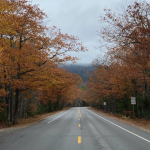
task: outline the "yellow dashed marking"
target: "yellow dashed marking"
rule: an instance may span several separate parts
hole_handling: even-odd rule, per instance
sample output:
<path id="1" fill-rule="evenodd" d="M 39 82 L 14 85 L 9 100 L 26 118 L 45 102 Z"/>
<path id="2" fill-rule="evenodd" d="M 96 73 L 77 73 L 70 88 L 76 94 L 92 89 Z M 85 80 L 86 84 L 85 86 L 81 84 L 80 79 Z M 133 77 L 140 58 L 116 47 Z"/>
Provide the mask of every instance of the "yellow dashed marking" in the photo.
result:
<path id="1" fill-rule="evenodd" d="M 79 117 L 81 117 L 81 113 L 79 108 Z"/>
<path id="2" fill-rule="evenodd" d="M 78 136 L 78 144 L 81 143 L 81 136 Z"/>

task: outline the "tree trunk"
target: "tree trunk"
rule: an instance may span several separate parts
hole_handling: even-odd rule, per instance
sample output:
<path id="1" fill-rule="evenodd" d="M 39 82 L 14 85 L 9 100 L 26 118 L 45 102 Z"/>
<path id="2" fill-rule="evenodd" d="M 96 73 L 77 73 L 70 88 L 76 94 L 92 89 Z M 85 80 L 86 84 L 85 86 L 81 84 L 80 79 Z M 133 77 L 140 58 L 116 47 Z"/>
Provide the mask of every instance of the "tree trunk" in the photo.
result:
<path id="1" fill-rule="evenodd" d="M 13 90 L 11 90 L 10 95 L 10 122 L 13 122 L 13 117 L 12 119 L 13 115 Z"/>
<path id="2" fill-rule="evenodd" d="M 113 114 L 116 115 L 116 103 L 114 97 L 112 97 L 113 99 Z"/>
<path id="3" fill-rule="evenodd" d="M 15 95 L 16 93 L 15 98 L 15 105 L 14 114 L 14 118 L 12 119 L 14 119 L 13 123 L 16 124 L 17 124 L 18 114 L 18 109 L 19 95 L 19 90 L 18 87 L 15 91 Z"/>

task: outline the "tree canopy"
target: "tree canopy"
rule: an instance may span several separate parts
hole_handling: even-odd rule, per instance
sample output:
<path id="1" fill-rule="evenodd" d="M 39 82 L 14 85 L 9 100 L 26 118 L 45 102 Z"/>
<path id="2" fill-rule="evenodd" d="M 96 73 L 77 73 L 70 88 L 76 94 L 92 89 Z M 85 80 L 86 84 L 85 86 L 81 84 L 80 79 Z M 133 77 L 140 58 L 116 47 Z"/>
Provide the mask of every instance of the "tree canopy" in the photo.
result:
<path id="1" fill-rule="evenodd" d="M 67 93 L 66 89 L 81 83 L 81 78 L 75 74 L 69 73 L 63 69 L 58 68 L 58 64 L 63 63 L 67 61 L 71 61 L 74 63 L 78 58 L 68 55 L 67 52 L 73 51 L 77 52 L 81 51 L 83 52 L 87 50 L 82 44 L 77 37 L 70 35 L 61 33 L 61 30 L 56 27 L 49 27 L 44 25 L 44 20 L 47 16 L 37 5 L 33 5 L 26 0 L 21 0 L 17 1 L 11 0 L 1 0 L 0 3 L 0 111 L 4 111 L 3 107 L 7 105 L 7 116 L 8 120 L 14 122 L 12 123 L 17 123 L 17 118 L 20 113 L 20 116 L 25 115 L 29 109 L 34 108 L 40 103 L 56 102 L 58 99 L 64 101 Z M 33 101 L 31 98 L 36 97 Z"/>

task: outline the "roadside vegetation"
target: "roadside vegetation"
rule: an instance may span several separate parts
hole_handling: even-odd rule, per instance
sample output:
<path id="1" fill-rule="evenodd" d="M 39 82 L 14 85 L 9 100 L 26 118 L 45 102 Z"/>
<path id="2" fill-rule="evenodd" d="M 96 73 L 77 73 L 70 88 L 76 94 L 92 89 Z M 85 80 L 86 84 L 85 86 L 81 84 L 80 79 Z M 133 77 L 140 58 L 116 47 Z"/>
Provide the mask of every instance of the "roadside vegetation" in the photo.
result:
<path id="1" fill-rule="evenodd" d="M 93 62 L 95 69 L 93 73 L 88 81 L 86 94 L 88 102 L 94 107 L 105 110 L 107 112 L 115 114 L 120 114 L 126 117 L 128 116 L 133 119 L 133 105 L 131 105 L 131 97 L 136 97 L 135 113 L 135 117 L 138 118 L 150 119 L 150 55 L 150 5 L 146 2 L 142 2 L 140 3 L 136 2 L 132 3 L 132 4 L 122 8 L 122 13 L 118 12 L 114 12 L 109 9 L 104 9 L 104 15 L 100 16 L 99 19 L 102 27 L 98 34 L 102 43 L 105 43 L 105 49 L 107 49 L 106 56 L 102 59 L 97 59 Z M 106 106 L 104 106 L 104 102 L 106 102 Z"/>
<path id="2" fill-rule="evenodd" d="M 67 61 L 74 63 L 79 59 L 71 56 L 66 52 L 83 52 L 87 51 L 77 37 L 71 36 L 66 33 L 62 33 L 56 26 L 49 27 L 44 24 L 47 16 L 37 5 L 33 5 L 29 2 L 25 0 L 16 1 L 12 0 L 1 0 L 0 3 L 0 85 L 0 123 L 9 126 L 20 123 L 20 120 L 24 120 L 24 122 L 34 119 L 39 115 L 43 116 L 52 112 L 61 110 L 66 107 L 77 106 L 91 106 L 108 113 L 113 114 L 123 119 L 133 119 L 133 105 L 131 105 L 131 97 L 136 97 L 135 114 L 135 119 L 141 119 L 150 120 L 150 34 L 150 4 L 144 1 L 140 3 L 135 2 L 127 7 L 123 6 L 121 11 L 114 12 L 109 9 L 104 9 L 104 14 L 99 17 L 101 29 L 97 32 L 100 40 L 101 50 L 105 50 L 105 56 L 102 58 L 98 58 L 93 61 L 94 67 L 90 66 L 82 67 L 74 66 L 70 65 L 65 67 L 63 66 Z M 85 71 L 90 73 L 85 75 Z M 104 107 L 104 101 L 106 104 Z"/>
<path id="3" fill-rule="evenodd" d="M 143 130 L 150 133 L 150 120 L 147 120 L 143 118 L 139 118 L 141 119 L 137 118 L 133 119 L 134 118 L 127 117 L 120 114 L 115 114 L 115 115 L 111 113 L 107 113 L 103 110 L 98 108 L 92 107 L 93 108 L 89 107 L 90 110 L 94 110 L 96 112 L 100 113 L 100 114 L 113 119 L 116 120 L 125 124 L 127 124 L 134 127 L 139 128 L 141 130 Z"/>
<path id="4" fill-rule="evenodd" d="M 15 127 L 17 129 L 21 127 L 25 127 L 32 124 L 36 123 L 43 120 L 44 119 L 46 119 L 46 117 L 49 117 L 56 114 L 68 109 L 70 109 L 70 107 L 66 107 L 61 110 L 50 112 L 40 114 L 36 114 L 33 116 L 28 116 L 27 118 L 21 117 L 23 118 L 18 118 L 17 123 L 18 124 L 13 124 L 13 122 L 11 122 L 11 125 L 10 123 L 8 127 L 8 122 L 6 121 L 1 122 L 0 125 L 0 129 L 2 129 L 2 130 L 6 128 L 11 127 L 11 129 L 12 131 Z"/>
<path id="5" fill-rule="evenodd" d="M 39 9 L 38 5 L 34 5 L 30 2 L 25 0 L 16 1 L 12 0 L 1 0 L 0 3 L 0 122 L 6 122 L 10 126 L 18 123 L 18 118 L 25 118 L 32 117 L 36 115 L 60 110 L 65 107 L 71 106 L 72 101 L 78 97 L 78 90 L 81 90 L 77 87 L 82 83 L 82 79 L 76 74 L 70 73 L 66 70 L 58 67 L 59 64 L 64 64 L 68 61 L 75 63 L 78 58 L 68 55 L 67 52 L 77 52 L 81 51 L 83 52 L 87 50 L 82 44 L 77 37 L 71 36 L 66 33 L 62 33 L 61 30 L 54 26 L 52 27 L 45 26 L 45 20 L 47 19 L 47 15 Z"/>

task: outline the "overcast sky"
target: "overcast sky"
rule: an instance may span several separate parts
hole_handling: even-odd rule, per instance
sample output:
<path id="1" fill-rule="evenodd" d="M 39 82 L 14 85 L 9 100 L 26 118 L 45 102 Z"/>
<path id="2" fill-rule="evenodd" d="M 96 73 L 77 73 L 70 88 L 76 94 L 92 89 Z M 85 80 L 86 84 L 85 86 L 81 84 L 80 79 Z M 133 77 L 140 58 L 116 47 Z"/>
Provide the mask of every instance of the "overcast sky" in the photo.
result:
<path id="1" fill-rule="evenodd" d="M 100 24 L 98 20 L 98 18 L 103 11 L 104 8 L 109 8 L 115 10 L 113 11 L 118 10 L 118 8 L 119 4 L 123 2 L 122 0 L 32 0 L 32 4 L 39 4 L 39 6 L 49 17 L 49 21 L 48 25 L 51 26 L 55 25 L 56 26 L 61 29 L 62 32 L 71 35 L 77 36 L 82 42 L 84 46 L 88 48 L 89 52 L 72 53 L 73 56 L 76 56 L 81 59 L 78 63 L 86 64 L 90 64 L 98 55 L 102 55 L 102 54 L 97 48 L 99 44 L 98 42 L 98 38 L 100 38 L 96 35 L 96 31 L 100 28 Z M 133 0 L 128 0 L 129 2 Z"/>

